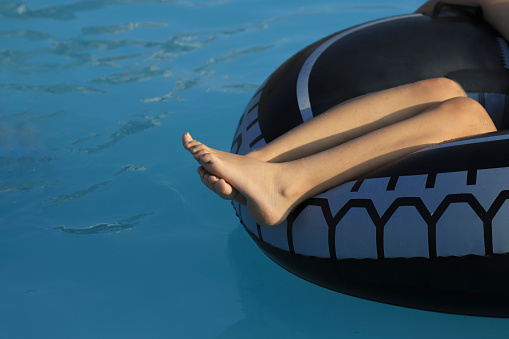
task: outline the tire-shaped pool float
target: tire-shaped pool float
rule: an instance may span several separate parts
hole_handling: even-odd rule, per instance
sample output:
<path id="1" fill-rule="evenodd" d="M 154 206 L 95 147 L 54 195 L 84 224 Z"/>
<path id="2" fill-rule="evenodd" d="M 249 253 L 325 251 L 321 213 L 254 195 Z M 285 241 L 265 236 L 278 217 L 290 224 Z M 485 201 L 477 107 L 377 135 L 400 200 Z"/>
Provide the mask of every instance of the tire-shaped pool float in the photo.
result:
<path id="1" fill-rule="evenodd" d="M 252 238 L 271 259 L 291 272 L 311 282 L 343 293 L 386 303 L 442 312 L 488 316 L 509 316 L 509 161 L 509 67 L 509 46 L 497 32 L 481 19 L 479 13 L 463 6 L 436 7 L 433 14 L 411 14 L 373 21 L 330 35 L 300 51 L 281 66 L 264 82 L 248 104 L 235 133 L 231 152 L 244 154 L 269 142 L 292 128 L 342 102 L 363 94 L 434 77 L 448 77 L 460 83 L 468 95 L 484 105 L 500 132 L 439 145 L 420 151 L 363 178 L 335 187 L 304 202 L 294 210 L 282 224 L 272 227 L 261 227 L 251 217 L 245 206 L 233 203 L 236 213 Z"/>

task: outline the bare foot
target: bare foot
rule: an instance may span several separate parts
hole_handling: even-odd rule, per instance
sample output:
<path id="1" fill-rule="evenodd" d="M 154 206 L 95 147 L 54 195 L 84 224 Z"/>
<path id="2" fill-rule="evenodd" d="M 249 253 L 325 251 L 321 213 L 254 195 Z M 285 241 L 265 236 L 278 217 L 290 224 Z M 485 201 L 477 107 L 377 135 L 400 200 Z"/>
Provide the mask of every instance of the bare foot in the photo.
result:
<path id="1" fill-rule="evenodd" d="M 203 184 L 219 196 L 224 199 L 229 200 L 233 200 L 241 204 L 246 205 L 247 201 L 245 197 L 236 189 L 224 180 L 210 173 L 201 165 L 197 170 Z M 182 142 L 185 149 L 189 151 L 193 147 L 201 143 L 193 139 L 189 133 L 185 133 L 182 138 Z"/>
<path id="2" fill-rule="evenodd" d="M 211 174 L 202 166 L 198 167 L 198 172 L 203 183 L 210 189 L 222 198 L 228 200 L 233 200 L 243 205 L 247 204 L 246 198 L 236 189 L 228 183 L 223 179 Z"/>
<path id="3" fill-rule="evenodd" d="M 204 185 L 215 193 L 222 198 L 226 200 L 233 200 L 243 205 L 247 204 L 246 198 L 236 189 L 224 180 L 216 176 L 211 174 L 204 169 L 201 165 L 197 170 Z M 196 145 L 197 141 L 193 140 L 189 133 L 185 133 L 182 138 L 183 146 L 188 150 L 195 145 Z M 269 161 L 271 158 L 264 159 L 265 155 L 257 149 L 246 154 L 247 156 L 263 161 Z"/>
<path id="4" fill-rule="evenodd" d="M 221 193 L 227 195 L 231 194 L 227 186 L 223 185 L 221 179 L 235 188 L 246 198 L 248 208 L 252 217 L 261 225 L 275 225 L 283 221 L 297 203 L 297 193 L 292 198 L 288 193 L 288 189 L 284 183 L 285 177 L 281 175 L 283 165 L 263 162 L 253 158 L 215 150 L 193 139 L 189 134 L 185 134 L 183 138 L 185 147 L 208 173 L 215 177 L 211 179 L 204 171 L 201 178 L 215 187 L 217 183 Z"/>

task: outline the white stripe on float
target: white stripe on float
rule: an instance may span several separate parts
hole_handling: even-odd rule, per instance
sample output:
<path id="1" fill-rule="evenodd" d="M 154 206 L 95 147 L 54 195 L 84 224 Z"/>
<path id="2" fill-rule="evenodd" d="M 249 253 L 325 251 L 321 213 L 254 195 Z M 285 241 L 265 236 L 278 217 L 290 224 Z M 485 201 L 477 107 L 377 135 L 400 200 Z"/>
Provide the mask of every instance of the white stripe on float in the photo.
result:
<path id="1" fill-rule="evenodd" d="M 509 69 L 509 47 L 507 41 L 501 37 L 497 37 L 497 40 L 499 44 L 504 62 L 504 66 Z"/>
<path id="2" fill-rule="evenodd" d="M 371 26 L 383 23 L 397 20 L 423 16 L 423 14 L 411 14 L 409 15 L 405 15 L 377 20 L 360 25 L 339 33 L 335 35 L 314 50 L 312 54 L 305 61 L 300 71 L 297 81 L 297 99 L 302 118 L 304 122 L 313 118 L 309 95 L 309 79 L 311 71 L 316 61 L 325 50 L 340 39 L 352 33 Z"/>

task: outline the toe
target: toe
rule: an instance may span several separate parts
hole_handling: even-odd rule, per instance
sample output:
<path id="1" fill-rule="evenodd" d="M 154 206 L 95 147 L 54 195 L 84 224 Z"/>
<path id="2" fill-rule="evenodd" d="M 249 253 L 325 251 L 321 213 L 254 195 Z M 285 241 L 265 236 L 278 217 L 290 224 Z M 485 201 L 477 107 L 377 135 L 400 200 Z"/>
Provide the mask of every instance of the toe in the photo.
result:
<path id="1" fill-rule="evenodd" d="M 209 175 L 208 180 L 213 184 L 219 180 L 220 180 L 217 176 L 210 174 Z"/>
<path id="2" fill-rule="evenodd" d="M 216 181 L 214 186 L 217 193 L 222 195 L 225 196 L 229 196 L 233 193 L 233 189 L 231 185 L 227 183 L 224 179 L 220 179 Z"/>
<path id="3" fill-rule="evenodd" d="M 203 178 L 203 180 L 202 180 L 207 187 L 211 190 L 214 191 L 214 184 L 210 182 L 209 177 L 210 176 L 206 174 Z"/>
<path id="4" fill-rule="evenodd" d="M 188 149 L 191 154 L 194 155 L 200 151 L 201 149 L 202 151 L 202 148 L 198 148 L 198 146 L 192 146 Z"/>
<path id="5" fill-rule="evenodd" d="M 214 183 L 210 180 L 210 176 L 211 176 L 204 168 L 200 166 L 198 169 L 198 173 L 200 174 L 200 178 L 203 184 L 209 188 L 210 189 L 214 191 Z"/>
<path id="6" fill-rule="evenodd" d="M 213 185 L 210 184 L 204 177 L 200 177 L 201 180 L 204 185 L 209 189 L 213 190 Z"/>
<path id="7" fill-rule="evenodd" d="M 195 140 L 189 142 L 184 145 L 185 148 L 192 153 L 197 151 L 198 150 L 204 148 L 198 146 L 203 145 L 201 143 Z"/>
<path id="8" fill-rule="evenodd" d="M 187 132 L 183 134 L 182 139 L 182 143 L 187 149 L 186 144 L 188 144 L 192 141 L 194 140 L 192 139 L 191 135 Z"/>
<path id="9" fill-rule="evenodd" d="M 202 150 L 199 151 L 193 154 L 194 159 L 198 161 L 200 161 L 203 156 L 209 153 L 207 151 L 202 149 Z"/>
<path id="10" fill-rule="evenodd" d="M 204 164 L 208 164 L 212 163 L 213 157 L 211 154 L 205 151 L 198 155 L 198 159 L 199 163 L 203 165 Z"/>
<path id="11" fill-rule="evenodd" d="M 194 145 L 190 146 L 189 150 L 193 155 L 199 152 L 204 150 L 209 151 L 211 150 L 206 146 L 198 142 L 196 145 Z"/>
<path id="12" fill-rule="evenodd" d="M 208 172 L 201 166 L 199 167 L 198 168 L 198 173 L 203 180 L 205 176 Z"/>

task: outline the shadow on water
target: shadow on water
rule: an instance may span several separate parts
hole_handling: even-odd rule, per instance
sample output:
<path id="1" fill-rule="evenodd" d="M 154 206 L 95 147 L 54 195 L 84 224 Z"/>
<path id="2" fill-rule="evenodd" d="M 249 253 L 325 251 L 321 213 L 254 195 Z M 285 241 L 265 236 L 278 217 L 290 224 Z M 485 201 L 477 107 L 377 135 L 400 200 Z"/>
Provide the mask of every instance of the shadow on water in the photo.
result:
<path id="1" fill-rule="evenodd" d="M 252 241 L 242 226 L 238 226 L 230 235 L 228 243 L 228 255 L 237 278 L 238 291 L 244 314 L 244 318 L 225 329 L 218 337 L 222 339 L 231 338 L 275 338 L 279 337 L 320 338 L 330 338 L 331 333 L 345 333 L 344 327 L 353 329 L 349 332 L 353 336 L 357 331 L 354 325 L 345 323 L 340 319 L 351 319 L 353 314 L 359 312 L 359 304 L 359 300 L 315 286 L 291 274 L 272 262 L 262 253 Z"/>
<path id="2" fill-rule="evenodd" d="M 236 338 L 361 338 L 448 338 L 460 328 L 464 328 L 462 336 L 470 338 L 480 337 L 479 333 L 495 329 L 504 331 L 506 319 L 475 317 L 418 310 L 384 304 L 352 297 L 311 284 L 283 269 L 266 257 L 250 238 L 243 226 L 239 225 L 230 235 L 228 242 L 228 255 L 237 280 L 239 298 L 245 318 L 228 326 L 216 337 L 221 339 Z M 474 332 L 467 332 L 470 327 Z M 429 327 L 423 324 L 434 324 Z"/>

